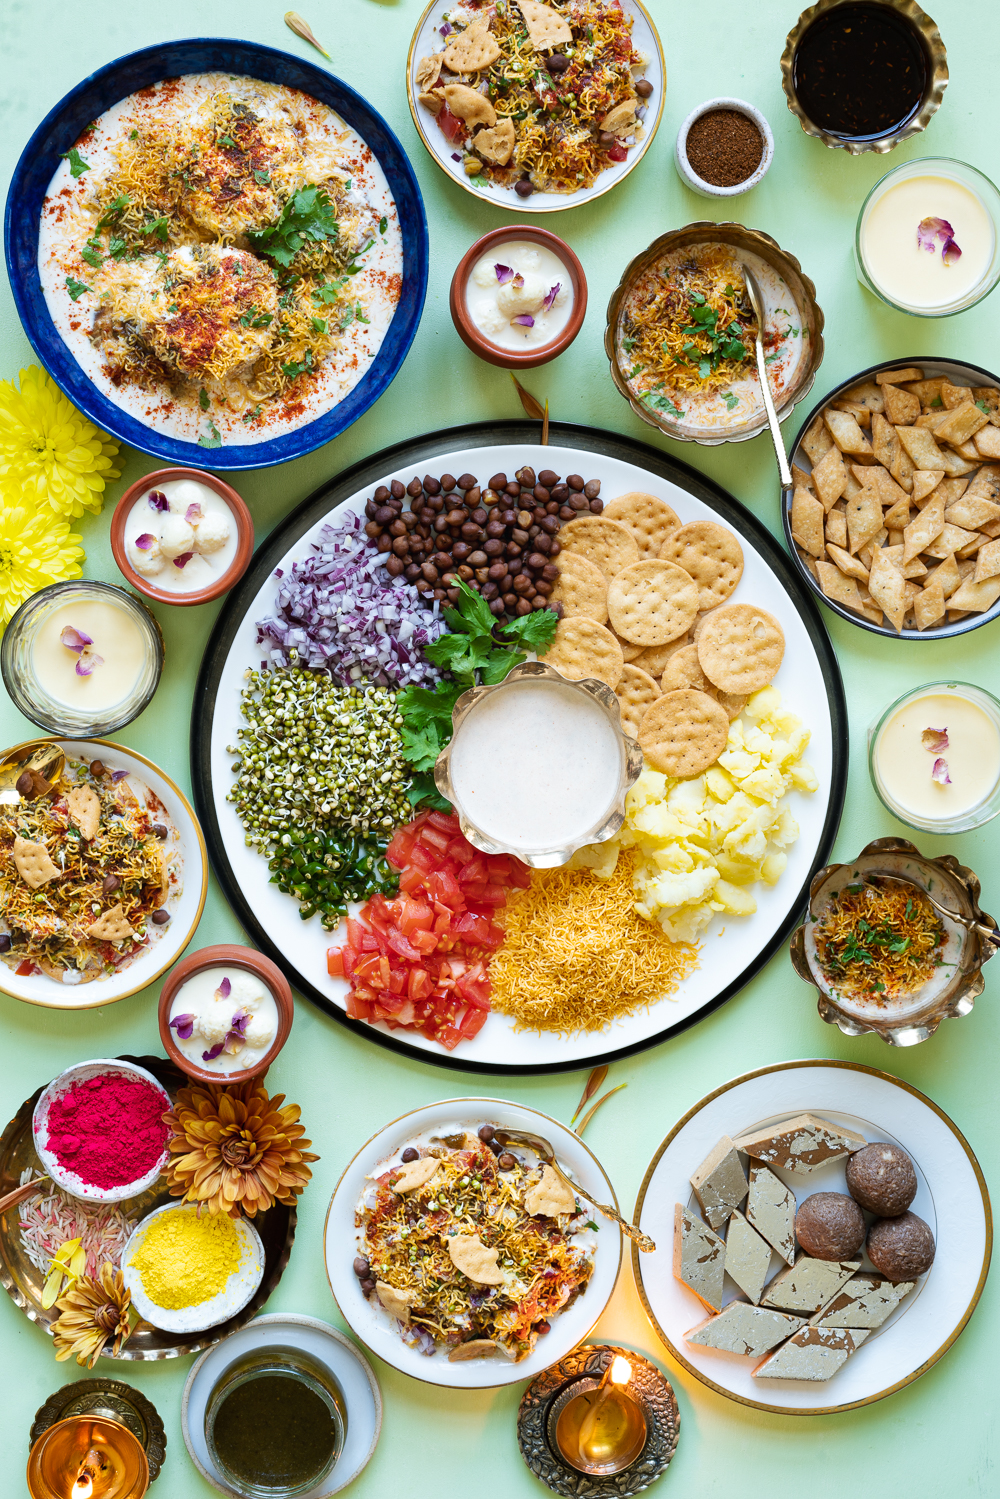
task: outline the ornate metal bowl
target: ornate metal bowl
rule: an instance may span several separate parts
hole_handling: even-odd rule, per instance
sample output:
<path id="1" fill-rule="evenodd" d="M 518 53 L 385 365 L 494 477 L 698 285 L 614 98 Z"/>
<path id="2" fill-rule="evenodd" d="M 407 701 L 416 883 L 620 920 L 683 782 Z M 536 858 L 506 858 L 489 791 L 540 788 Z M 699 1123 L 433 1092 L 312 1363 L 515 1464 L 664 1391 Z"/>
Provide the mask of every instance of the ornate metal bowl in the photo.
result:
<path id="1" fill-rule="evenodd" d="M 932 859 L 922 855 L 912 843 L 895 837 L 871 841 L 852 863 L 827 866 L 813 877 L 805 921 L 792 934 L 789 956 L 798 975 L 817 989 L 820 1017 L 851 1037 L 873 1032 L 889 1045 L 910 1046 L 928 1039 L 944 1019 L 968 1015 L 985 986 L 981 968 L 998 950 L 987 940 L 961 923 L 941 918 L 947 935 L 941 968 L 921 989 L 878 1010 L 874 1003 L 854 1002 L 834 992 L 821 969 L 812 931 L 829 898 L 844 885 L 870 874 L 887 875 L 928 891 L 945 906 L 966 918 L 990 924 L 994 921 L 979 908 L 980 883 L 976 875 L 950 855 Z"/>
<path id="2" fill-rule="evenodd" d="M 914 0 L 875 0 L 910 20 L 919 34 L 927 59 L 927 81 L 919 110 L 905 123 L 883 136 L 855 138 L 829 133 L 809 119 L 799 100 L 793 77 L 795 53 L 805 32 L 816 18 L 841 4 L 844 0 L 819 0 L 804 11 L 788 36 L 780 62 L 783 89 L 786 95 L 788 108 L 798 119 L 803 130 L 831 149 L 842 149 L 851 154 L 886 153 L 903 141 L 923 131 L 940 105 L 949 80 L 946 49 L 936 24 Z"/>
<path id="3" fill-rule="evenodd" d="M 715 223 L 707 220 L 694 222 L 660 236 L 628 264 L 609 302 L 604 343 L 614 385 L 641 420 L 677 440 L 711 446 L 748 440 L 767 429 L 767 417 L 763 407 L 751 419 L 730 426 L 704 427 L 651 410 L 630 390 L 619 355 L 617 333 L 623 305 L 638 281 L 668 253 L 706 242 L 728 245 L 738 256 L 746 251 L 760 258 L 782 278 L 795 302 L 802 319 L 803 356 L 790 386 L 774 395 L 779 421 L 784 421 L 811 390 L 824 353 L 824 315 L 817 302 L 815 285 L 803 272 L 797 259 L 782 249 L 770 235 L 735 222 Z"/>
<path id="4" fill-rule="evenodd" d="M 604 842 L 618 832 L 625 820 L 625 795 L 643 770 L 643 756 L 637 742 L 622 730 L 619 702 L 614 692 L 602 681 L 592 678 L 574 681 L 541 661 L 529 661 L 517 666 L 498 684 L 473 687 L 459 698 L 453 711 L 453 739 L 439 755 L 435 768 L 435 781 L 440 792 L 454 805 L 463 833 L 478 848 L 489 854 L 513 854 L 531 867 L 552 868 L 566 864 L 578 847 Z M 489 695 L 500 693 L 525 680 L 534 681 L 547 680 L 584 695 L 600 706 L 618 740 L 620 749 L 620 774 L 617 792 L 610 807 L 601 808 L 599 820 L 563 847 L 528 849 L 506 845 L 487 835 L 470 821 L 455 792 L 451 772 L 452 747 L 464 720 Z"/>

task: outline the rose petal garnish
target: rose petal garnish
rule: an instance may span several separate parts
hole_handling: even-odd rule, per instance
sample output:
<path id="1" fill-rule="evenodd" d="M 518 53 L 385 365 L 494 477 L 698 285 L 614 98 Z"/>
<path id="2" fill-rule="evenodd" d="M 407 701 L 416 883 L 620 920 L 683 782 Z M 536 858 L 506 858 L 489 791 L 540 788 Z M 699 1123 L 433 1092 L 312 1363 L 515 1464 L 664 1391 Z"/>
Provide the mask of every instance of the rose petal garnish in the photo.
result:
<path id="1" fill-rule="evenodd" d="M 192 1013 L 177 1016 L 169 1022 L 169 1027 L 176 1029 L 179 1039 L 190 1039 L 193 1032 L 193 1027 L 196 1016 Z"/>
<path id="2" fill-rule="evenodd" d="M 944 759 L 939 757 L 935 761 L 932 770 L 932 780 L 938 784 L 943 785 L 948 785 L 952 784 L 948 771 L 947 763 Z"/>
<path id="3" fill-rule="evenodd" d="M 953 234 L 952 226 L 946 221 L 938 217 L 924 217 L 917 226 L 917 236 L 918 246 L 930 253 L 934 253 L 939 235 L 944 242 Z"/>
<path id="4" fill-rule="evenodd" d="M 143 533 L 135 539 L 134 545 L 138 549 L 146 551 L 150 549 L 156 539 L 152 533 Z"/>
<path id="5" fill-rule="evenodd" d="M 225 976 L 216 990 L 214 996 L 218 1000 L 224 1000 L 230 997 L 231 991 L 231 981 Z"/>
<path id="6" fill-rule="evenodd" d="M 154 510 L 160 512 L 165 512 L 169 511 L 169 502 L 164 494 L 159 491 L 153 491 L 149 493 L 148 500 L 149 506 Z"/>
<path id="7" fill-rule="evenodd" d="M 202 1060 L 207 1062 L 216 1059 L 222 1052 L 225 1045 L 225 1040 L 213 1046 L 210 1050 L 202 1053 Z"/>
<path id="8" fill-rule="evenodd" d="M 946 727 L 940 730 L 932 728 L 928 728 L 923 731 L 921 738 L 922 745 L 928 752 L 936 755 L 949 747 L 949 739 Z"/>
<path id="9" fill-rule="evenodd" d="M 193 525 L 202 518 L 202 508 L 199 502 L 192 502 L 187 508 L 185 515 L 185 519 L 188 523 Z"/>
<path id="10" fill-rule="evenodd" d="M 89 650 L 89 648 L 81 652 L 75 667 L 76 674 L 82 677 L 87 677 L 92 674 L 95 668 L 104 664 L 104 659 L 98 654 Z"/>
<path id="11" fill-rule="evenodd" d="M 235 1012 L 232 1018 L 231 1025 L 231 1032 L 235 1032 L 242 1038 L 245 1034 L 246 1028 L 251 1018 L 251 1012 L 246 1009 L 240 1009 Z"/>
<path id="12" fill-rule="evenodd" d="M 523 287 L 524 283 L 524 279 L 523 274 L 514 272 L 512 284 L 515 289 L 519 289 Z"/>
<path id="13" fill-rule="evenodd" d="M 70 626 L 65 626 L 61 632 L 60 637 L 61 643 L 67 648 L 78 653 L 83 651 L 85 647 L 93 644 L 92 638 Z"/>
<path id="14" fill-rule="evenodd" d="M 187 552 L 181 554 L 173 559 L 174 566 L 182 570 L 193 556 L 194 552 Z"/>
<path id="15" fill-rule="evenodd" d="M 517 315 L 511 319 L 512 323 L 524 326 L 529 328 L 534 326 L 534 318 L 529 314 L 524 313 Z"/>
<path id="16" fill-rule="evenodd" d="M 113 784 L 116 784 L 128 776 L 129 771 L 124 769 L 120 769 L 113 772 L 111 778 Z"/>
<path id="17" fill-rule="evenodd" d="M 547 312 L 551 309 L 554 304 L 555 299 L 561 288 L 561 283 L 556 282 L 552 287 L 546 297 L 543 304 L 543 310 Z"/>
<path id="18" fill-rule="evenodd" d="M 949 238 L 942 246 L 942 260 L 944 264 L 949 265 L 954 264 L 962 256 L 962 251 L 953 238 Z"/>
<path id="19" fill-rule="evenodd" d="M 514 278 L 514 273 L 511 267 L 499 263 L 495 263 L 495 270 L 497 277 L 498 283 L 502 285 L 506 284 Z"/>
<path id="20" fill-rule="evenodd" d="M 244 1038 L 238 1031 L 231 1029 L 227 1035 L 224 1045 L 227 1054 L 235 1055 L 242 1050 L 245 1044 Z"/>

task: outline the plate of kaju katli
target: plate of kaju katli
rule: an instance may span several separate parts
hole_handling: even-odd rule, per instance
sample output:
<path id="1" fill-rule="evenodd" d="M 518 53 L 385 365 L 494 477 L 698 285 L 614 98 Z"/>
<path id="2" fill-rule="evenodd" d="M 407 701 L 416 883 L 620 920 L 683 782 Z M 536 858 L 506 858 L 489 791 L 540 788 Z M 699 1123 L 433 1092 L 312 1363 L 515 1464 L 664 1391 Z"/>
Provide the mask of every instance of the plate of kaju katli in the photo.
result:
<path id="1" fill-rule="evenodd" d="M 877 633 L 917 640 L 964 633 L 1000 615 L 1000 377 L 963 363 L 917 358 L 873 367 L 837 388 L 810 414 L 792 450 L 793 487 L 784 494 L 783 519 L 790 550 L 814 591 L 841 617 Z"/>
<path id="2" fill-rule="evenodd" d="M 633 1258 L 643 1303 L 672 1354 L 703 1383 L 740 1403 L 793 1414 L 818 1414 L 872 1403 L 913 1381 L 947 1352 L 973 1313 L 984 1285 L 992 1249 L 991 1211 L 984 1176 L 968 1143 L 944 1111 L 911 1086 L 874 1069 L 841 1061 L 788 1062 L 743 1075 L 715 1090 L 683 1115 L 653 1157 L 639 1193 L 636 1222 L 657 1241 L 656 1253 Z"/>
<path id="3" fill-rule="evenodd" d="M 408 55 L 406 86 L 411 113 L 420 138 L 436 163 L 463 187 L 507 211 L 548 212 L 568 208 L 600 196 L 618 184 L 646 153 L 662 115 L 666 78 L 663 52 L 653 21 L 640 0 L 572 0 L 554 5 L 535 0 L 495 0 L 488 4 L 429 5 L 418 22 Z"/>
<path id="4" fill-rule="evenodd" d="M 38 1186 L 0 1219 L 0 1283 L 25 1316 L 55 1338 L 56 1356 L 94 1367 L 98 1359 L 155 1360 L 181 1357 L 210 1347 L 249 1321 L 268 1299 L 284 1272 L 295 1236 L 297 1198 L 309 1180 L 312 1160 L 297 1107 L 269 1093 L 260 1078 L 220 1087 L 194 1083 L 163 1057 L 122 1057 L 79 1064 L 25 1101 L 0 1137 L 0 1196 L 35 1182 Z M 237 1135 L 259 1145 L 243 1162 L 222 1162 L 227 1139 Z M 117 1320 L 102 1315 L 107 1305 L 117 1308 Z M 270 1191 L 260 1172 L 281 1183 Z"/>
<path id="5" fill-rule="evenodd" d="M 548 447 L 532 441 L 537 429 L 522 423 L 463 430 L 461 448 L 446 435 L 372 459 L 321 489 L 271 538 L 220 619 L 196 696 L 194 781 L 217 872 L 249 932 L 303 994 L 363 1035 L 423 1059 L 472 1070 L 546 1070 L 585 1066 L 650 1045 L 716 1007 L 748 981 L 787 934 L 840 817 L 846 744 L 839 672 L 810 601 L 770 535 L 726 493 L 654 451 L 558 426 Z"/>
<path id="6" fill-rule="evenodd" d="M 324 1252 L 330 1289 L 353 1332 L 386 1363 L 425 1383 L 461 1388 L 487 1388 L 522 1382 L 548 1367 L 585 1339 L 608 1304 L 620 1272 L 623 1237 L 619 1226 L 595 1205 L 616 1206 L 615 1190 L 596 1157 L 567 1126 L 546 1115 L 505 1100 L 464 1097 L 426 1106 L 388 1124 L 357 1152 L 336 1186 L 325 1223 Z"/>

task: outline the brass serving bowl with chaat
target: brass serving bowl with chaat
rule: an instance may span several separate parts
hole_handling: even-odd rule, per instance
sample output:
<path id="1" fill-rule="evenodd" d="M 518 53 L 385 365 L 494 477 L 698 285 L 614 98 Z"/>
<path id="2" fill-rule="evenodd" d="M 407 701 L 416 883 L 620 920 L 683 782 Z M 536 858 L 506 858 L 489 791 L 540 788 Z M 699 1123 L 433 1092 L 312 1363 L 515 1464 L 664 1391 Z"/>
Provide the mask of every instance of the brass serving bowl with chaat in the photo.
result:
<path id="1" fill-rule="evenodd" d="M 628 265 L 608 305 L 605 345 L 615 386 L 642 420 L 677 440 L 713 445 L 750 439 L 768 428 L 755 362 L 756 321 L 747 291 L 743 265 L 752 271 L 763 294 L 765 325 L 761 331 L 770 386 L 780 420 L 784 420 L 811 389 L 823 355 L 823 314 L 817 303 L 814 286 L 795 259 L 766 234 L 735 223 L 697 222 L 659 237 Z"/>
<path id="2" fill-rule="evenodd" d="M 417 24 L 407 62 L 407 94 L 415 126 L 430 154 L 462 186 L 505 208 L 535 213 L 562 209 L 605 193 L 633 168 L 648 148 L 662 115 L 665 75 L 662 49 L 653 22 L 639 0 L 553 0 L 494 0 L 486 4 L 460 3 L 442 11 L 431 3 Z"/>

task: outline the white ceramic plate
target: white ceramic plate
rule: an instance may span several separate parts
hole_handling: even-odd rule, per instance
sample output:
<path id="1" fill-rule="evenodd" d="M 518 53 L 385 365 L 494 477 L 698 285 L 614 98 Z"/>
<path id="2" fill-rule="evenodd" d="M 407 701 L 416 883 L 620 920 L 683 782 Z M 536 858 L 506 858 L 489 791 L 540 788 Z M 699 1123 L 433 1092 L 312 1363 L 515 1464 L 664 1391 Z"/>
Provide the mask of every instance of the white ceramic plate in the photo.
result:
<path id="1" fill-rule="evenodd" d="M 817 772 L 820 788 L 813 796 L 792 792 L 786 801 L 800 826 L 800 839 L 788 850 L 788 865 L 776 887 L 754 886 L 758 909 L 750 918 L 716 917 L 705 935 L 699 968 L 686 979 L 677 995 L 622 1019 L 606 1032 L 583 1032 L 568 1036 L 515 1031 L 512 1018 L 493 1013 L 473 1041 L 463 1041 L 451 1055 L 417 1032 L 356 1023 L 365 1031 L 377 1031 L 393 1045 L 425 1059 L 474 1070 L 546 1070 L 582 1067 L 647 1046 L 743 986 L 778 944 L 791 916 L 805 902 L 810 878 L 832 845 L 846 770 L 846 725 L 835 719 L 839 683 L 830 649 L 822 659 L 815 643 L 822 629 L 754 543 L 750 518 L 720 494 L 716 510 L 683 486 L 633 462 L 567 447 L 519 443 L 427 453 L 373 481 L 384 484 L 397 477 L 407 484 L 415 473 L 470 472 L 485 480 L 498 471 L 511 473 L 525 463 L 601 480 L 601 496 L 608 500 L 627 491 L 645 490 L 671 503 L 683 522 L 709 518 L 740 530 L 746 568 L 730 601 L 758 603 L 778 617 L 786 638 L 785 656 L 774 685 L 813 733 L 807 756 Z M 209 788 L 197 759 L 192 773 L 201 794 L 219 876 L 247 929 L 304 992 L 342 1014 L 346 1008 L 347 982 L 327 976 L 326 950 L 343 937 L 325 932 L 316 918 L 303 923 L 296 902 L 269 883 L 268 859 L 246 849 L 242 824 L 226 794 L 234 779 L 228 746 L 237 744 L 244 670 L 262 663 L 254 623 L 272 613 L 277 584 L 270 566 L 255 598 L 250 576 L 230 607 L 241 619 L 222 618 L 224 660 L 214 693 L 203 681 L 199 701 L 211 704 Z M 310 556 L 310 543 L 332 514 L 328 509 L 283 556 L 276 547 L 270 556 L 286 573 L 294 560 Z M 372 491 L 371 483 L 345 502 L 360 512 Z M 214 642 L 205 654 L 210 669 Z M 203 736 L 196 726 L 193 744 Z"/>
<path id="2" fill-rule="evenodd" d="M 342 1333 L 318 1319 L 294 1314 L 270 1314 L 259 1317 L 203 1354 L 190 1371 L 182 1398 L 182 1429 L 189 1456 L 204 1479 L 218 1491 L 231 1497 L 233 1490 L 223 1480 L 210 1455 L 205 1436 L 205 1414 L 210 1395 L 220 1377 L 237 1358 L 272 1347 L 290 1347 L 312 1356 L 330 1372 L 342 1392 L 348 1417 L 343 1450 L 329 1476 L 307 1492 L 300 1499 L 327 1499 L 354 1481 L 373 1455 L 381 1429 L 382 1403 L 376 1376 L 362 1353 Z"/>
<path id="3" fill-rule="evenodd" d="M 509 1101 L 483 1098 L 459 1098 L 437 1103 L 404 1115 L 376 1134 L 359 1150 L 343 1174 L 331 1199 L 324 1231 L 324 1250 L 328 1281 L 341 1312 L 356 1335 L 385 1362 L 422 1382 L 456 1388 L 491 1388 L 527 1380 L 567 1354 L 590 1333 L 611 1297 L 620 1271 L 622 1247 L 621 1229 L 595 1211 L 593 1219 L 599 1223 L 591 1281 L 582 1295 L 551 1321 L 551 1332 L 540 1337 L 531 1355 L 516 1364 L 499 1355 L 453 1363 L 440 1350 L 429 1356 L 407 1346 L 400 1338 L 395 1324 L 376 1299 L 367 1300 L 353 1271 L 353 1259 L 361 1252 L 354 1214 L 370 1176 L 386 1168 L 395 1153 L 426 1133 L 445 1134 L 462 1127 L 475 1131 L 484 1123 L 539 1135 L 552 1145 L 558 1161 L 583 1194 L 595 1193 L 596 1199 L 617 1208 L 613 1187 L 596 1157 L 571 1130 L 550 1117 Z"/>
<path id="4" fill-rule="evenodd" d="M 985 1284 L 992 1248 L 992 1218 L 986 1183 L 972 1150 L 950 1119 L 919 1091 L 883 1072 L 843 1061 L 787 1062 L 732 1080 L 703 1099 L 681 1119 L 655 1154 L 639 1191 L 636 1222 L 658 1242 L 655 1254 L 634 1257 L 636 1279 L 644 1305 L 670 1352 L 691 1374 L 722 1395 L 758 1409 L 791 1414 L 819 1414 L 865 1406 L 910 1383 L 945 1354 L 969 1320 Z M 688 1344 L 684 1335 L 709 1315 L 699 1298 L 672 1275 L 674 1205 L 692 1200 L 689 1177 L 723 1134 L 733 1135 L 808 1111 L 849 1127 L 871 1141 L 886 1140 L 903 1146 L 915 1163 L 919 1186 L 912 1208 L 933 1230 L 938 1251 L 931 1269 L 830 1381 L 754 1380 L 751 1371 L 760 1361 Z M 806 1177 L 779 1173 L 799 1201 L 817 1191 L 846 1191 L 842 1161 Z M 738 1289 L 727 1278 L 725 1300 L 735 1297 Z M 772 1256 L 772 1272 L 781 1263 Z"/>
<path id="5" fill-rule="evenodd" d="M 181 858 L 181 890 L 173 890 L 166 903 L 172 919 L 161 936 L 114 976 L 79 985 L 66 985 L 41 974 L 18 976 L 13 969 L 0 962 L 0 992 L 33 1004 L 52 1008 L 81 1010 L 108 1004 L 126 997 L 150 985 L 180 957 L 193 936 L 203 910 L 207 888 L 208 866 L 204 838 L 194 810 L 176 783 L 146 757 L 109 739 L 57 740 L 66 755 L 91 760 L 99 757 L 110 770 L 125 769 L 134 777 L 134 788 L 140 796 L 139 783 L 145 784 L 164 805 L 177 838 L 166 846 L 175 846 Z M 33 745 L 44 741 L 40 739 L 25 742 Z"/>
<path id="6" fill-rule="evenodd" d="M 643 140 L 630 148 L 625 162 L 611 164 L 590 187 L 570 195 L 548 192 L 536 192 L 526 199 L 519 197 L 513 188 L 489 183 L 483 187 L 474 186 L 464 169 L 462 160 L 453 161 L 453 153 L 461 154 L 461 149 L 447 140 L 432 114 L 417 102 L 416 66 L 424 56 L 441 50 L 444 41 L 439 32 L 443 12 L 451 7 L 443 0 L 432 0 L 418 22 L 412 39 L 407 62 L 407 94 L 413 121 L 424 145 L 437 164 L 464 189 L 505 212 L 547 213 L 577 207 L 610 191 L 632 171 L 648 150 L 661 119 L 666 85 L 666 70 L 661 41 L 651 17 L 639 0 L 623 0 L 623 9 L 633 17 L 632 39 L 636 48 L 650 59 L 641 75 L 653 84 L 654 92 L 645 103 L 649 106 L 643 123 L 646 131 Z"/>
<path id="7" fill-rule="evenodd" d="M 132 1264 L 153 1221 L 168 1213 L 186 1213 L 189 1217 L 199 1211 L 194 1204 L 171 1203 L 149 1214 L 134 1229 L 122 1253 L 121 1262 L 124 1282 L 132 1294 L 132 1301 L 140 1315 L 162 1331 L 179 1333 L 198 1332 L 214 1327 L 234 1316 L 245 1307 L 256 1292 L 263 1277 L 265 1252 L 257 1229 L 247 1220 L 239 1216 L 233 1220 L 242 1251 L 241 1263 L 228 1279 L 223 1289 L 211 1298 L 198 1304 L 173 1308 L 163 1308 L 150 1297 L 139 1274 Z"/>

